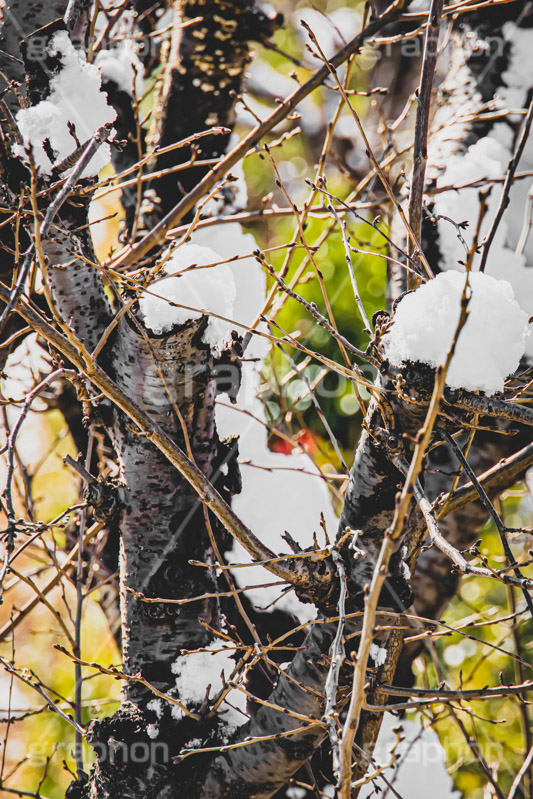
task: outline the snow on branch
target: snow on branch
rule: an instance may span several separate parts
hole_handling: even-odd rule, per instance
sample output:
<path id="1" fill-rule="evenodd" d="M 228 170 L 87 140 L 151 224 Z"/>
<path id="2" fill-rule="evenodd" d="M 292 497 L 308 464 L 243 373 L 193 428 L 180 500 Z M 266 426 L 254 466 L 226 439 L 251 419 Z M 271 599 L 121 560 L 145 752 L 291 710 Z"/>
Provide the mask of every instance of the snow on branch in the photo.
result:
<path id="1" fill-rule="evenodd" d="M 198 319 L 206 312 L 232 318 L 236 290 L 233 274 L 228 264 L 220 263 L 221 257 L 211 248 L 194 244 L 188 244 L 177 247 L 166 262 L 164 269 L 166 277 L 152 286 L 152 293 L 145 293 L 139 303 L 141 313 L 148 328 L 158 335 L 168 332 L 173 326 L 182 324 L 191 319 Z M 206 329 L 203 335 L 203 341 L 212 346 L 218 345 L 231 331 L 232 323 L 210 315 Z"/>
<path id="2" fill-rule="evenodd" d="M 465 388 L 472 391 L 479 390 L 491 395 L 503 391 L 505 378 L 516 370 L 524 353 L 526 340 L 529 336 L 527 315 L 520 307 L 509 282 L 496 279 L 480 272 L 473 272 L 469 278 L 471 293 L 468 318 L 459 338 L 445 381 L 451 388 Z M 444 363 L 455 334 L 460 314 L 461 299 L 465 285 L 465 275 L 454 270 L 443 273 L 402 298 L 397 306 L 391 330 L 383 339 L 386 354 L 392 364 L 399 365 L 407 361 L 420 362 L 436 367 Z"/>
<path id="3" fill-rule="evenodd" d="M 55 166 L 72 154 L 74 150 L 93 136 L 97 130 L 116 119 L 116 112 L 107 102 L 107 94 L 101 91 L 101 73 L 97 66 L 85 62 L 82 54 L 74 48 L 66 31 L 58 31 L 53 37 L 48 47 L 48 54 L 52 56 L 59 54 L 62 64 L 60 71 L 50 79 L 50 93 L 46 99 L 31 107 L 21 109 L 15 116 L 24 144 L 13 144 L 13 152 L 21 158 L 26 158 L 26 148 L 31 145 L 36 165 L 43 174 L 50 175 Z M 93 177 L 110 161 L 110 145 L 104 144 L 94 156 L 84 172 L 84 177 Z"/>
<path id="4" fill-rule="evenodd" d="M 441 101 L 435 115 L 429 150 L 430 173 L 435 179 L 436 192 L 433 198 L 433 213 L 437 217 L 438 241 L 440 253 L 439 268 L 445 270 L 464 270 L 466 262 L 475 270 L 480 267 L 495 278 L 507 280 L 513 288 L 517 302 L 529 316 L 533 311 L 533 271 L 530 267 L 532 246 L 526 246 L 529 227 L 525 224 L 520 243 L 516 246 L 523 215 L 524 192 L 518 180 L 511 191 L 511 212 L 496 221 L 496 213 L 502 197 L 502 187 L 529 99 L 531 85 L 531 29 L 507 21 L 502 27 L 502 42 L 505 46 L 506 69 L 497 77 L 497 93 L 487 104 L 482 96 L 476 74 L 469 62 L 471 56 L 490 49 L 490 41 L 473 34 L 464 38 L 458 34 L 448 74 L 441 88 Z M 529 360 L 533 356 L 533 336 L 526 340 L 525 354 Z M 531 142 L 523 154 L 524 167 L 531 159 Z M 459 226 L 460 232 L 454 232 L 453 225 Z"/>
<path id="5" fill-rule="evenodd" d="M 226 736 L 230 734 L 247 721 L 248 717 L 246 710 L 246 693 L 235 688 L 227 689 L 227 682 L 237 670 L 236 662 L 231 656 L 235 652 L 234 648 L 227 648 L 222 640 L 215 640 L 204 649 L 180 655 L 172 665 L 172 670 L 176 677 L 176 694 L 187 707 L 201 708 L 209 692 L 212 698 L 223 692 L 224 698 L 219 707 Z M 179 706 L 175 705 L 172 709 L 172 716 L 178 720 L 185 715 Z"/>
<path id="6" fill-rule="evenodd" d="M 143 92 L 144 76 L 144 67 L 136 52 L 129 46 L 116 47 L 111 50 L 100 50 L 96 56 L 95 63 L 100 70 L 103 82 L 112 81 L 117 84 L 118 88 L 131 96 L 135 93 L 136 98 L 141 99 Z"/>

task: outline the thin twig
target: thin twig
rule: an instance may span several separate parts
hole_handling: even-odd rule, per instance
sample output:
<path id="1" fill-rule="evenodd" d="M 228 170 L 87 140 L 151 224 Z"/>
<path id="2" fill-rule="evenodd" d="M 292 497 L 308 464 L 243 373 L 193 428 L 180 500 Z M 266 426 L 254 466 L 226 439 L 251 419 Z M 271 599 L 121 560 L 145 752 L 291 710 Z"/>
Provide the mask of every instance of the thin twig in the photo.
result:
<path id="1" fill-rule="evenodd" d="M 513 782 L 507 798 L 508 799 L 513 799 L 516 795 L 521 782 L 523 778 L 529 770 L 533 761 L 533 746 L 529 751 L 524 761 Z"/>
<path id="2" fill-rule="evenodd" d="M 291 289 L 283 279 L 276 273 L 274 269 L 266 260 L 262 254 L 258 252 L 256 257 L 287 295 L 301 304 L 316 320 L 321 326 L 325 329 L 350 352 L 360 358 L 367 360 L 379 369 L 379 364 L 376 359 L 357 348 L 348 341 L 343 335 L 336 331 L 327 319 L 319 312 L 315 302 L 309 302 Z"/>
<path id="3" fill-rule="evenodd" d="M 497 572 L 493 569 L 475 566 L 471 565 L 459 551 L 445 539 L 440 530 L 430 502 L 424 493 L 418 481 L 413 493 L 416 500 L 424 517 L 432 543 L 450 559 L 458 571 L 464 574 L 494 579 L 510 585 L 521 587 L 524 591 L 528 588 L 533 588 L 533 580 L 525 577 L 516 578 L 504 573 Z"/>
<path id="4" fill-rule="evenodd" d="M 184 217 L 209 190 L 217 184 L 227 171 L 237 164 L 246 153 L 257 144 L 269 132 L 288 116 L 288 115 L 301 101 L 322 84 L 329 74 L 329 66 L 323 66 L 281 103 L 262 123 L 258 125 L 212 170 L 133 248 L 127 251 L 114 262 L 114 267 L 132 265 L 153 248 L 164 243 L 168 230 Z M 357 52 L 368 38 L 392 22 L 401 14 L 406 0 L 395 0 L 382 14 L 371 21 L 366 28 L 333 56 L 329 63 L 335 67 L 339 66 Z"/>
<path id="5" fill-rule="evenodd" d="M 65 713 L 44 691 L 39 684 L 34 683 L 30 679 L 20 672 L 10 663 L 4 657 L 0 656 L 0 663 L 8 673 L 13 675 L 37 692 L 46 702 L 50 709 L 54 711 L 78 732 L 84 737 L 86 733 L 84 728 L 79 725 L 73 718 Z"/>
<path id="6" fill-rule="evenodd" d="M 340 772 L 340 744 L 338 731 L 339 713 L 336 709 L 340 670 L 345 657 L 344 636 L 345 614 L 345 606 L 347 589 L 346 574 L 343 560 L 337 549 L 333 546 L 331 553 L 337 570 L 340 590 L 338 605 L 339 616 L 335 638 L 331 646 L 331 659 L 324 690 L 326 701 L 323 718 L 327 725 L 332 750 L 333 766 L 333 772 L 337 777 Z"/>
<path id="7" fill-rule="evenodd" d="M 422 211 L 428 150 L 428 142 L 429 124 L 433 84 L 438 54 L 438 45 L 443 5 L 443 0 L 431 0 L 427 27 L 425 35 L 421 75 L 419 87 L 417 93 L 417 107 L 413 153 L 413 165 L 408 207 L 409 222 L 417 241 L 421 240 L 422 222 Z M 416 288 L 420 283 L 420 277 L 408 273 L 407 284 L 408 289 Z M 420 254 L 415 252 L 413 241 L 409 240 L 408 245 L 409 253 L 419 261 Z"/>
<path id="8" fill-rule="evenodd" d="M 506 535 L 506 528 L 484 489 L 478 480 L 472 468 L 464 456 L 460 447 L 454 439 L 449 434 L 445 432 L 445 437 L 468 476 L 475 487 L 483 504 L 492 518 L 498 530 L 502 544 L 509 566 L 512 566 L 516 577 L 524 579 L 520 569 L 516 563 L 514 556 L 510 548 Z M 527 589 L 523 587 L 522 592 L 531 615 L 533 616 L 533 601 Z"/>
<path id="9" fill-rule="evenodd" d="M 493 242 L 498 228 L 504 213 L 509 203 L 509 196 L 513 183 L 515 173 L 527 142 L 533 120 L 533 99 L 530 103 L 525 121 L 516 150 L 509 163 L 501 196 L 497 211 L 489 232 L 485 240 L 483 247 L 483 251 L 479 267 L 479 271 L 483 272 L 486 266 L 490 248 Z"/>

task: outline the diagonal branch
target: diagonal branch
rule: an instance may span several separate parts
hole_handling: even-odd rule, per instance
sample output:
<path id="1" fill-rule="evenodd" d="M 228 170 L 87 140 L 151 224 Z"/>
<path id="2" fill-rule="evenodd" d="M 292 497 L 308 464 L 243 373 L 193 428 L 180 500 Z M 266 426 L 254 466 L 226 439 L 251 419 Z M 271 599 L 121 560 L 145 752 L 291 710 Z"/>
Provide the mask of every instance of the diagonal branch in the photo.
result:
<path id="1" fill-rule="evenodd" d="M 245 154 L 259 142 L 261 138 L 287 117 L 292 110 L 315 89 L 322 84 L 329 74 L 329 67 L 325 66 L 316 71 L 313 76 L 282 102 L 278 106 L 267 119 L 258 125 L 199 183 L 132 249 L 127 251 L 113 262 L 114 268 L 132 265 L 155 247 L 164 244 L 167 232 L 190 211 L 203 196 L 218 183 L 229 170 L 238 163 Z M 333 56 L 330 62 L 334 67 L 338 67 L 356 53 L 368 38 L 398 18 L 408 0 L 395 0 L 379 17 L 371 21 L 363 31 Z"/>
<path id="2" fill-rule="evenodd" d="M 476 489 L 483 504 L 489 513 L 497 527 L 505 554 L 509 565 L 513 567 L 514 572 L 517 578 L 524 579 L 520 569 L 515 563 L 515 559 L 508 542 L 506 535 L 507 531 L 499 516 L 484 489 L 478 480 L 474 472 L 456 441 L 446 432 L 445 437 L 468 476 Z M 533 617 L 533 601 L 528 591 L 523 586 L 522 590 L 527 606 Z"/>
<path id="3" fill-rule="evenodd" d="M 315 596 L 317 600 L 323 599 L 329 590 L 333 570 L 320 555 L 320 569 L 316 569 L 313 556 L 308 553 L 301 557 L 293 557 L 284 563 L 247 528 L 228 505 L 199 468 L 190 461 L 181 449 L 146 412 L 139 407 L 124 390 L 120 389 L 104 370 L 92 361 L 86 361 L 71 342 L 48 323 L 23 298 L 16 302 L 16 310 L 32 327 L 75 365 L 91 382 L 138 426 L 139 434 L 156 446 L 196 491 L 201 501 L 214 513 L 224 526 L 255 560 L 264 561 L 269 570 L 292 585 L 307 590 L 310 586 L 309 596 Z M 7 302 L 10 292 L 4 285 L 0 283 L 0 298 Z"/>

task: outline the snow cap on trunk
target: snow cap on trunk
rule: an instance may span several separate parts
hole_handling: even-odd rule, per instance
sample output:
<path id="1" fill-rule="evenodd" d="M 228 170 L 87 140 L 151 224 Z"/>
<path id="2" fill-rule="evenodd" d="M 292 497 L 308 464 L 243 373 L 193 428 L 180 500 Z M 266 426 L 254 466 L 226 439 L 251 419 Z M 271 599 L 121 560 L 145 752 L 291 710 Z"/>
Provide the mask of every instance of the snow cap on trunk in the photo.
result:
<path id="1" fill-rule="evenodd" d="M 50 79 L 50 94 L 46 99 L 31 107 L 20 110 L 15 117 L 24 142 L 13 146 L 14 154 L 22 158 L 26 157 L 25 148 L 30 144 L 33 148 L 33 156 L 37 167 L 43 174 L 51 174 L 52 168 L 74 152 L 77 146 L 68 124 L 73 123 L 78 141 L 83 144 L 102 126 L 116 120 L 116 112 L 107 102 L 107 94 L 101 91 L 101 73 L 95 65 L 86 63 L 82 54 L 74 48 L 66 31 L 59 31 L 52 37 L 48 50 L 50 55 L 60 54 L 63 67 Z M 110 160 L 110 146 L 104 143 L 99 148 L 84 171 L 83 177 L 95 176 Z M 54 156 L 53 163 L 43 145 L 47 139 Z"/>
<path id="2" fill-rule="evenodd" d="M 460 334 L 445 382 L 451 387 L 483 391 L 490 395 L 503 390 L 505 378 L 516 370 L 524 353 L 528 329 L 528 318 L 515 299 L 511 285 L 506 280 L 498 280 L 483 273 L 474 272 L 470 274 L 471 297 L 468 308 L 469 314 L 465 325 Z M 461 299 L 465 285 L 466 275 L 456 271 L 448 271 L 427 282 L 415 291 L 404 296 L 397 306 L 391 330 L 383 339 L 386 355 L 392 364 L 399 365 L 406 361 L 421 362 L 436 367 L 445 363 L 459 321 Z"/>
<path id="3" fill-rule="evenodd" d="M 200 318 L 204 312 L 232 318 L 236 289 L 232 271 L 228 264 L 218 264 L 223 258 L 210 248 L 193 244 L 184 244 L 175 249 L 165 264 L 163 279 L 150 284 L 149 291 L 143 294 L 139 303 L 140 310 L 147 328 L 159 335 L 170 331 L 174 325 L 184 324 L 187 320 Z M 232 324 L 214 316 L 209 316 L 208 324 L 203 336 L 203 341 L 212 346 L 218 345 L 226 338 L 233 328 Z M 176 307 L 168 301 L 189 307 Z"/>

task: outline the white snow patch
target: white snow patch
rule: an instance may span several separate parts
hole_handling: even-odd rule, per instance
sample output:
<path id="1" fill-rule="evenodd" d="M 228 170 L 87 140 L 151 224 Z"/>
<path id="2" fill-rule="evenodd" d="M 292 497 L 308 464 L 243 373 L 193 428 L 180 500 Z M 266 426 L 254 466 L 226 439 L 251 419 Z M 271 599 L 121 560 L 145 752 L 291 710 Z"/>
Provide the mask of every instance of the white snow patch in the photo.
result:
<path id="1" fill-rule="evenodd" d="M 194 652 L 178 657 L 172 665 L 172 671 L 176 676 L 176 696 L 189 710 L 198 709 L 205 698 L 208 686 L 212 686 L 208 695 L 212 698 L 223 689 L 222 672 L 226 681 L 230 679 L 237 663 L 231 656 L 235 650 L 224 647 L 224 641 L 216 640 L 207 646 L 204 651 Z M 231 689 L 219 709 L 228 734 L 244 723 L 248 717 L 246 710 L 246 695 L 238 689 Z M 173 705 L 172 716 L 178 720 L 185 715 L 179 706 Z"/>
<path id="2" fill-rule="evenodd" d="M 306 790 L 297 786 L 290 786 L 286 791 L 286 795 L 288 799 L 303 799 L 307 794 Z"/>
<path id="3" fill-rule="evenodd" d="M 402 719 L 402 724 L 404 739 L 395 750 L 401 756 L 394 769 L 386 772 L 385 776 L 399 795 L 411 799 L 427 799 L 429 785 L 430 789 L 432 799 L 460 799 L 461 794 L 453 789 L 453 782 L 446 769 L 445 752 L 436 733 L 429 728 L 423 728 L 418 722 Z M 375 763 L 385 765 L 390 761 L 390 750 L 396 739 L 396 735 L 393 730 L 401 722 L 389 712 L 384 714 L 383 723 L 373 755 Z M 376 796 L 373 782 L 362 787 L 360 799 L 369 799 Z M 378 778 L 374 783 L 386 790 L 384 783 Z"/>
<path id="4" fill-rule="evenodd" d="M 254 336 L 246 352 L 246 358 L 259 358 L 257 363 L 246 361 L 242 363 L 242 379 L 236 405 L 232 406 L 226 394 L 219 397 L 216 408 L 217 431 L 220 437 L 239 434 L 240 461 L 250 461 L 252 465 L 241 464 L 243 491 L 232 498 L 232 507 L 245 524 L 275 553 L 288 552 L 288 546 L 281 536 L 287 529 L 304 548 L 313 545 L 313 531 L 317 533 L 319 541 L 323 541 L 319 515 L 323 511 L 330 538 L 334 539 L 338 525 L 327 487 L 312 459 L 302 451 L 288 455 L 269 451 L 265 409 L 257 394 L 263 360 L 269 351 L 269 341 L 265 338 Z M 252 233 L 244 233 L 237 222 L 198 229 L 192 234 L 192 242 L 198 245 L 210 245 L 224 258 L 251 255 L 228 264 L 234 276 L 236 288 L 233 317 L 242 324 L 251 325 L 264 304 L 266 289 L 266 275 L 252 255 L 257 246 Z M 276 578 L 262 566 L 235 569 L 234 578 L 239 588 L 250 586 L 247 596 L 259 608 L 275 603 L 269 610 L 283 609 L 294 614 L 302 624 L 314 618 L 317 612 L 314 605 L 300 602 L 292 589 L 283 595 L 283 585 L 265 588 L 253 588 L 261 584 L 275 582 Z M 236 542 L 227 556 L 232 562 L 250 562 L 250 556 Z"/>
<path id="5" fill-rule="evenodd" d="M 407 581 L 409 581 L 411 577 L 411 571 L 408 565 L 405 560 L 408 556 L 407 546 L 402 546 L 401 550 L 401 554 L 400 567 L 403 578 Z"/>
<path id="6" fill-rule="evenodd" d="M 132 48 L 127 46 L 123 46 L 107 50 L 100 50 L 96 56 L 95 63 L 100 70 L 103 80 L 115 82 L 120 89 L 132 96 L 134 91 L 137 99 L 142 98 L 144 81 L 143 79 L 144 67 L 138 56 Z"/>
<path id="7" fill-rule="evenodd" d="M 411 578 L 411 573 L 410 569 L 408 565 L 405 561 L 401 560 L 400 563 L 401 573 L 404 579 L 404 580 L 409 581 Z"/>
<path id="8" fill-rule="evenodd" d="M 148 710 L 152 710 L 156 715 L 159 720 L 162 715 L 162 700 L 157 698 L 149 701 L 146 706 Z"/>
<path id="9" fill-rule="evenodd" d="M 483 138 L 468 148 L 466 153 L 450 157 L 437 182 L 438 187 L 463 184 L 479 180 L 504 177 L 511 150 L 508 130 L 498 125 L 493 131 L 493 136 Z M 533 268 L 529 267 L 524 256 L 518 254 L 508 246 L 509 233 L 508 214 L 500 222 L 489 253 L 485 273 L 495 278 L 507 280 L 513 288 L 516 299 L 523 311 L 530 316 L 533 312 Z M 458 223 L 466 221 L 470 224 L 461 234 L 468 247 L 472 246 L 480 212 L 479 187 L 475 187 L 443 192 L 435 196 L 435 212 L 449 217 Z M 449 222 L 441 219 L 438 223 L 439 247 L 443 256 L 440 263 L 442 268 L 464 271 L 464 266 L 458 262 L 465 259 L 465 249 Z M 490 230 L 501 196 L 501 184 L 496 184 L 487 200 L 487 211 L 480 226 L 478 240 L 482 241 Z M 526 355 L 533 358 L 533 335 L 526 340 Z M 523 215 L 520 208 L 520 222 Z"/>
<path id="10" fill-rule="evenodd" d="M 184 748 L 191 749 L 193 749 L 201 747 L 202 743 L 202 739 L 197 737 L 193 738 L 186 742 Z"/>
<path id="11" fill-rule="evenodd" d="M 174 250 L 164 267 L 165 277 L 150 284 L 149 291 L 160 296 L 154 296 L 146 291 L 140 299 L 139 307 L 147 327 L 157 334 L 161 334 L 170 331 L 174 325 L 182 324 L 191 319 L 198 319 L 206 312 L 232 318 L 236 289 L 233 274 L 228 264 L 218 264 L 223 258 L 211 248 L 194 244 L 184 244 Z M 219 345 L 230 333 L 234 324 L 210 315 L 202 341 L 212 346 Z M 190 307 L 186 308 L 169 305 L 168 300 Z M 189 268 L 193 266 L 203 267 L 214 263 L 219 265 L 208 268 Z"/>
<path id="12" fill-rule="evenodd" d="M 524 353 L 526 338 L 528 334 L 528 317 L 516 302 L 511 284 L 504 280 L 498 280 L 483 273 L 473 272 L 470 276 L 471 295 L 468 319 L 459 337 L 446 379 L 447 384 L 452 387 L 483 391 L 490 395 L 503 390 L 505 378 L 516 370 Z M 457 328 L 460 314 L 460 301 L 465 283 L 465 275 L 455 271 L 448 271 L 439 275 L 402 299 L 397 306 L 391 331 L 383 339 L 386 354 L 392 363 L 398 365 L 408 360 L 422 362 L 436 367 L 444 363 Z"/>
<path id="13" fill-rule="evenodd" d="M 45 174 L 51 174 L 53 166 L 74 152 L 76 143 L 68 128 L 68 122 L 74 123 L 78 140 L 83 143 L 92 137 L 98 128 L 115 120 L 116 112 L 107 102 L 107 94 L 101 91 L 101 75 L 97 66 L 86 63 L 82 56 L 73 46 L 66 31 L 59 31 L 53 37 L 48 49 L 50 55 L 61 54 L 63 68 L 50 80 L 50 93 L 48 98 L 31 107 L 19 111 L 15 117 L 25 145 L 12 145 L 15 155 L 26 159 L 25 147 L 31 144 L 36 165 Z M 83 173 L 84 177 L 94 176 L 110 161 L 110 146 L 104 143 L 97 151 Z M 54 163 L 50 160 L 42 145 L 48 139 L 54 152 Z"/>
<path id="14" fill-rule="evenodd" d="M 159 733 L 159 726 L 151 723 L 149 724 L 148 724 L 146 729 L 147 731 L 148 736 L 152 739 L 154 739 L 158 737 Z"/>
<path id="15" fill-rule="evenodd" d="M 370 646 L 370 656 L 373 660 L 377 668 L 378 667 L 384 664 L 386 660 L 387 654 L 387 650 L 379 646 L 378 644 L 372 643 Z"/>

